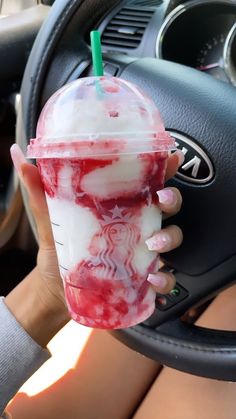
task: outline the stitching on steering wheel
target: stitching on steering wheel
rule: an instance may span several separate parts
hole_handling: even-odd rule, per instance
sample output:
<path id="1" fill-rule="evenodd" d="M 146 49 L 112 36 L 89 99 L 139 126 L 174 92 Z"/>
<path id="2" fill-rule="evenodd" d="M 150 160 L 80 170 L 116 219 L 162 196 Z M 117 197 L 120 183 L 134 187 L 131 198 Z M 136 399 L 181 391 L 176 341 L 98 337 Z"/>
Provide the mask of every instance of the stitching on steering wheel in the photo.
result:
<path id="1" fill-rule="evenodd" d="M 190 350 L 208 353 L 230 353 L 235 354 L 236 352 L 236 350 L 228 349 L 222 349 L 220 348 L 216 350 L 210 349 L 206 349 L 195 346 L 189 345 L 187 344 L 174 342 L 167 338 L 160 338 L 157 336 L 150 336 L 145 334 L 145 333 L 135 329 L 132 329 L 135 333 L 146 337 L 148 339 L 161 342 L 172 346 L 189 349 Z"/>

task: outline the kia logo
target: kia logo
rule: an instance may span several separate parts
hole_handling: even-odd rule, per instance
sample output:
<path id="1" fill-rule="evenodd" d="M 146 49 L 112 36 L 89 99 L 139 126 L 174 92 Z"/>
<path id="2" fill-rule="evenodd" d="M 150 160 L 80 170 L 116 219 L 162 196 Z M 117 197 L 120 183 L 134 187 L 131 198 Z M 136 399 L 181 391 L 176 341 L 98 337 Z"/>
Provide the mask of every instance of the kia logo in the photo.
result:
<path id="1" fill-rule="evenodd" d="M 182 151 L 185 157 L 185 159 L 182 165 L 177 172 L 176 177 L 185 181 L 186 182 L 196 184 L 204 184 L 208 183 L 213 179 L 214 175 L 214 170 L 213 165 L 210 159 L 204 151 L 196 144 L 191 140 L 182 134 L 169 130 L 170 134 L 175 138 L 176 142 L 176 147 Z"/>

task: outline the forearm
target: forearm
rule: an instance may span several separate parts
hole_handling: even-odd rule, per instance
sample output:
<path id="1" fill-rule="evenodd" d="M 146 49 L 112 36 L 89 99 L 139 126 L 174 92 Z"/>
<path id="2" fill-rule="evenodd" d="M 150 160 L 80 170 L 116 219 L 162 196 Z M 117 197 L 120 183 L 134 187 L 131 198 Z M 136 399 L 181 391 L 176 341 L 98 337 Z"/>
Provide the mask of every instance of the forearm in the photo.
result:
<path id="1" fill-rule="evenodd" d="M 5 303 L 10 311 L 25 330 L 40 346 L 45 347 L 51 339 L 68 321 L 68 317 L 65 309 L 59 309 L 53 302 L 49 303 L 46 302 L 47 291 L 46 287 L 39 275 L 37 266 L 18 286 L 11 291 L 5 299 Z"/>
<path id="2" fill-rule="evenodd" d="M 8 402 L 23 384 L 50 356 L 48 350 L 44 348 L 49 341 L 64 325 L 68 320 L 66 310 L 53 303 L 53 297 L 49 297 L 46 285 L 40 276 L 36 267 L 6 298 L 0 298 L 0 362 L 0 415 Z"/>

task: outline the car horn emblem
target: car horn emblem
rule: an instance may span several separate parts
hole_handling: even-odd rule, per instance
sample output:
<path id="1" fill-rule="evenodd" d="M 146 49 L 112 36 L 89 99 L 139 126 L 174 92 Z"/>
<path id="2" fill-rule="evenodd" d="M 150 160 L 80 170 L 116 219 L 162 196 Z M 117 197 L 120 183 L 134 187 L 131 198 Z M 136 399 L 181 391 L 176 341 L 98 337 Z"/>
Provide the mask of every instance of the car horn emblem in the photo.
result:
<path id="1" fill-rule="evenodd" d="M 177 148 L 181 150 L 184 153 L 185 159 L 183 163 L 177 172 L 176 177 L 185 181 L 186 182 L 196 184 L 204 184 L 209 183 L 213 179 L 214 175 L 214 170 L 213 165 L 210 159 L 204 151 L 196 144 L 191 140 L 182 134 L 169 130 L 170 134 L 175 138 Z"/>

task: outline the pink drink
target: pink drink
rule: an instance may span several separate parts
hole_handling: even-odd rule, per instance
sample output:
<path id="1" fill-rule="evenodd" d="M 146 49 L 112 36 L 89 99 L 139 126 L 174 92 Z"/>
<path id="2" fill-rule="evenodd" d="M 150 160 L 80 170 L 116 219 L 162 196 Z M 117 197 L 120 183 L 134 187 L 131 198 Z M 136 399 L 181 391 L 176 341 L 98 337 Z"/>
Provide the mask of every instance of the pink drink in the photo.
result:
<path id="1" fill-rule="evenodd" d="M 164 129 L 158 110 L 151 101 L 134 86 L 120 79 L 102 77 L 81 79 L 64 87 L 54 94 L 44 107 L 39 120 L 36 139 L 31 140 L 28 150 L 28 157 L 36 157 L 47 199 L 61 275 L 64 283 L 66 301 L 72 318 L 80 323 L 91 327 L 106 328 L 119 328 L 128 327 L 143 321 L 151 315 L 155 307 L 155 294 L 146 280 L 149 273 L 155 273 L 158 269 L 158 255 L 148 250 L 144 241 L 161 228 L 161 213 L 157 206 L 158 202 L 156 191 L 163 188 L 168 150 L 175 147 L 173 141 Z"/>

